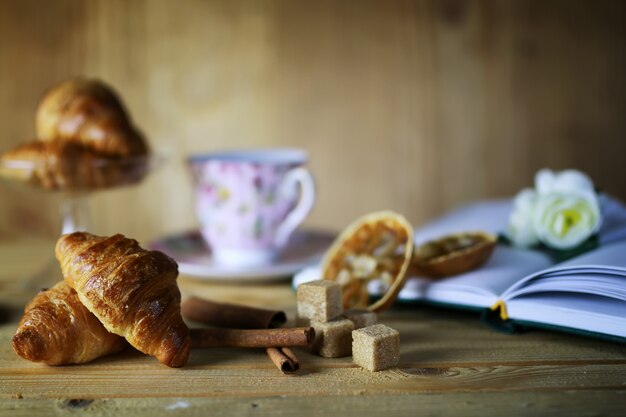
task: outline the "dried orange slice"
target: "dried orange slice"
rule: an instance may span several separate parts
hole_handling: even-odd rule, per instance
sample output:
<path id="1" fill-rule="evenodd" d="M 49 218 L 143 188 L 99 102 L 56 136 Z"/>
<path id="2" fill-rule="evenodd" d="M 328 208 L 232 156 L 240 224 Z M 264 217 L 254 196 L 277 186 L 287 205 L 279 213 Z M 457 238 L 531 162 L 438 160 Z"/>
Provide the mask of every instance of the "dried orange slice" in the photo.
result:
<path id="1" fill-rule="evenodd" d="M 389 210 L 369 214 L 355 221 L 342 232 L 327 252 L 322 264 L 323 278 L 342 284 L 344 308 L 367 308 L 372 311 L 381 311 L 392 305 L 405 282 L 413 251 L 413 230 L 411 224 L 402 216 Z M 382 298 L 370 305 L 370 299 L 368 291 L 368 284 L 375 279 L 386 291 Z"/>
<path id="2" fill-rule="evenodd" d="M 497 236 L 484 232 L 467 232 L 463 233 L 447 235 L 420 245 L 415 248 L 409 274 L 433 278 L 441 278 L 459 274 L 478 268 L 487 261 L 493 252 L 497 241 Z"/>

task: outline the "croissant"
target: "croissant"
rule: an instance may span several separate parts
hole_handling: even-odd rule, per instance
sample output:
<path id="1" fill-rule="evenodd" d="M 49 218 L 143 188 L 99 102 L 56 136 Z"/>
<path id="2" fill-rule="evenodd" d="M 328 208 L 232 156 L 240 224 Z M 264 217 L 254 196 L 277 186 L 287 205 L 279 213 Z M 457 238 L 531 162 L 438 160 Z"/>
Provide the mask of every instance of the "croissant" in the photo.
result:
<path id="1" fill-rule="evenodd" d="M 79 143 L 60 141 L 33 141 L 16 147 L 0 155 L 0 174 L 6 178 L 23 181 L 49 190 L 91 188 L 107 187 L 138 179 L 119 159 L 97 155 L 94 151 Z"/>
<path id="2" fill-rule="evenodd" d="M 45 363 L 49 365 L 60 365 L 86 363 L 99 357 L 120 351 L 126 344 L 122 337 L 108 332 L 95 316 L 84 307 L 73 290 L 63 282 L 59 282 L 52 288 L 41 292 L 27 305 L 12 342 L 13 348 L 18 355 L 28 360 Z"/>
<path id="3" fill-rule="evenodd" d="M 133 125 L 121 102 L 113 90 L 101 81 L 79 78 L 66 81 L 49 90 L 40 101 L 36 115 L 36 132 L 39 139 L 45 141 L 67 140 L 80 143 L 93 149 L 102 155 L 115 156 L 134 156 L 146 154 L 148 150 L 143 137 Z"/>
<path id="4" fill-rule="evenodd" d="M 187 362 L 190 346 L 189 330 L 182 319 L 180 311 L 181 296 L 176 283 L 178 271 L 176 262 L 159 251 L 148 251 L 141 248 L 136 241 L 119 234 L 109 237 L 101 237 L 81 232 L 61 236 L 57 242 L 55 251 L 66 283 L 76 291 L 80 300 L 100 321 L 111 332 L 125 337 L 130 344 L 142 352 L 154 356 L 161 362 L 172 367 L 181 367 Z"/>

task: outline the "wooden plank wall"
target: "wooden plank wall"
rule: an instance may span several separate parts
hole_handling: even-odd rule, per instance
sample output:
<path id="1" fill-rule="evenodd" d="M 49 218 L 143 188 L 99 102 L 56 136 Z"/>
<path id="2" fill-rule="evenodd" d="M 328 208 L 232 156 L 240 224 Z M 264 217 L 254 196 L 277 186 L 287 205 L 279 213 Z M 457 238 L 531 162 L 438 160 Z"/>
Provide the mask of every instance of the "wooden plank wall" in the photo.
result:
<path id="1" fill-rule="evenodd" d="M 541 167 L 585 169 L 605 189 L 626 199 L 623 164 L 626 126 L 626 2 L 615 0 L 587 1 L 549 0 L 293 1 L 62 0 L 53 2 L 0 0 L 0 149 L 6 149 L 34 135 L 33 114 L 41 92 L 52 84 L 76 74 L 101 77 L 119 89 L 137 122 L 145 130 L 155 148 L 170 148 L 170 161 L 141 186 L 95 194 L 91 203 L 95 232 L 103 233 L 121 232 L 144 240 L 193 227 L 193 192 L 183 158 L 189 153 L 256 146 L 293 146 L 308 149 L 318 182 L 319 200 L 307 224 L 338 229 L 363 212 L 385 208 L 398 209 L 418 224 L 464 201 L 510 195 L 531 182 L 533 173 Z M 55 198 L 0 183 L 0 237 L 8 238 L 27 233 L 56 233 Z"/>

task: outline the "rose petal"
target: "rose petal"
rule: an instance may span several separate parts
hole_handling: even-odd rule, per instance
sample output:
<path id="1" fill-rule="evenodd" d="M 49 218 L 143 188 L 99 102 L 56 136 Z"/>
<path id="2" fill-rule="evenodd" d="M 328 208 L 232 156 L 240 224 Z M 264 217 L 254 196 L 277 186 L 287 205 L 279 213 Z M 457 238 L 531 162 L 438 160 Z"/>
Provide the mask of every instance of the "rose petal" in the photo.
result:
<path id="1" fill-rule="evenodd" d="M 519 192 L 514 199 L 514 202 L 513 202 L 515 210 L 520 210 L 524 211 L 533 210 L 537 198 L 537 194 L 534 190 L 530 188 L 526 188 Z"/>
<path id="2" fill-rule="evenodd" d="M 506 236 L 510 239 L 513 245 L 517 247 L 526 248 L 534 246 L 539 243 L 539 241 L 534 229 L 532 211 L 514 210 L 511 214 L 506 232 Z"/>
<path id="3" fill-rule="evenodd" d="M 553 186 L 553 191 L 566 193 L 571 192 L 577 192 L 581 190 L 594 191 L 594 185 L 590 178 L 585 174 L 576 170 L 566 170 L 557 174 Z"/>
<path id="4" fill-rule="evenodd" d="M 534 211 L 537 199 L 537 194 L 533 189 L 527 188 L 519 192 L 515 198 L 513 203 L 514 209 L 510 215 L 507 229 L 505 233 L 514 246 L 526 248 L 536 245 L 538 241 L 533 224 Z"/>
<path id="5" fill-rule="evenodd" d="M 555 180 L 555 173 L 551 170 L 547 169 L 543 169 L 538 171 L 535 177 L 535 187 L 536 191 L 539 195 L 548 194 L 553 191 Z"/>

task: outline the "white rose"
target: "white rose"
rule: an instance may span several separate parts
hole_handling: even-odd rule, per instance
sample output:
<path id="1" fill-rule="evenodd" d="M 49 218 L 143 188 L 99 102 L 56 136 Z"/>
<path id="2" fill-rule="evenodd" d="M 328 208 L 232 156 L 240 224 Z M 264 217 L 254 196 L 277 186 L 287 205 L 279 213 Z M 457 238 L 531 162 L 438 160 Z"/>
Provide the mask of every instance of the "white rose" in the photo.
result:
<path id="1" fill-rule="evenodd" d="M 536 245 L 539 241 L 534 229 L 533 223 L 535 206 L 537 198 L 536 192 L 531 189 L 525 189 L 518 193 L 513 202 L 513 209 L 510 216 L 506 234 L 514 246 L 523 247 L 530 247 Z"/>
<path id="2" fill-rule="evenodd" d="M 586 187 L 582 189 L 572 189 L 568 192 L 557 191 L 539 196 L 535 207 L 533 220 L 534 230 L 539 240 L 551 247 L 558 249 L 566 249 L 576 247 L 598 231 L 601 223 L 601 216 L 599 202 L 596 194 Z"/>
<path id="3" fill-rule="evenodd" d="M 594 185 L 590 178 L 585 174 L 576 170 L 566 170 L 556 173 L 548 169 L 543 169 L 538 171 L 535 177 L 535 186 L 536 192 L 540 195 L 547 195 L 556 192 L 564 193 L 568 194 L 572 192 L 576 193 L 580 191 L 585 191 L 594 192 Z"/>

